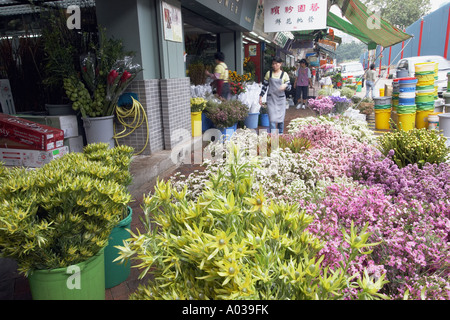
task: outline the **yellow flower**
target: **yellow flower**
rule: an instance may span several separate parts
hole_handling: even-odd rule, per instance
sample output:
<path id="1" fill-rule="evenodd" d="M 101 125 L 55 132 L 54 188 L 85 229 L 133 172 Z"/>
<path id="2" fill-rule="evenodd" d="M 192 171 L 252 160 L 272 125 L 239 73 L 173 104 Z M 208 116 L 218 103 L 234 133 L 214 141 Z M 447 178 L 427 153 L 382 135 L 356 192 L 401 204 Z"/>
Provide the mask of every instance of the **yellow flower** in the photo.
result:
<path id="1" fill-rule="evenodd" d="M 222 286 L 226 285 L 229 281 L 238 277 L 240 272 L 240 267 L 236 260 L 232 260 L 231 263 L 228 259 L 224 259 L 224 260 L 216 262 L 215 261 L 215 265 L 219 267 L 221 271 L 218 271 L 217 274 L 223 277 L 226 277 L 223 283 L 222 282 Z"/>
<path id="2" fill-rule="evenodd" d="M 215 248 L 215 250 L 208 256 L 207 260 L 209 260 L 213 258 L 220 250 L 224 251 L 225 255 L 229 255 L 228 245 L 236 233 L 234 232 L 227 236 L 227 232 L 221 230 L 214 236 L 205 233 L 204 235 L 208 238 L 212 239 L 214 241 L 212 242 L 207 244 L 206 246 L 211 248 Z"/>

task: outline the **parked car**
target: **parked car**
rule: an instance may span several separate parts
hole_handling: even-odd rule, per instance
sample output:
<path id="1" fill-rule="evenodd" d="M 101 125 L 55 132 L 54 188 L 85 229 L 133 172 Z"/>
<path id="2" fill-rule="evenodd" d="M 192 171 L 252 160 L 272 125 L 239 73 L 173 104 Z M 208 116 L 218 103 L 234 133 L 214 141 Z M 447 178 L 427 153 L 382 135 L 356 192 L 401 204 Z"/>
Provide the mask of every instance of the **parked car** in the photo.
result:
<path id="1" fill-rule="evenodd" d="M 350 62 L 348 63 L 343 63 L 339 65 L 339 67 L 341 71 L 341 75 L 343 79 L 347 79 L 349 77 L 358 78 L 362 78 L 365 72 L 363 67 L 361 63 L 359 62 Z"/>
<path id="2" fill-rule="evenodd" d="M 407 77 L 414 77 L 415 73 L 415 63 L 432 62 L 438 62 L 438 80 L 435 82 L 438 87 L 438 92 L 440 96 L 447 88 L 447 73 L 450 72 L 450 61 L 446 60 L 443 56 L 431 55 L 429 56 L 420 56 L 404 58 L 397 63 L 396 70 L 407 70 L 408 74 Z"/>

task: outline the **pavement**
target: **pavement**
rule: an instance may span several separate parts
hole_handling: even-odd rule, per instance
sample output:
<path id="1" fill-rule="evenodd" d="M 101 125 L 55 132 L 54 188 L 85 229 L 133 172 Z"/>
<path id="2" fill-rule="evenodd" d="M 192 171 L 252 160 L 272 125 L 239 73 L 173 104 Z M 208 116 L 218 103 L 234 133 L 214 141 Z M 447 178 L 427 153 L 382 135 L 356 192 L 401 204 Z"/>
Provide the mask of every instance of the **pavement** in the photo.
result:
<path id="1" fill-rule="evenodd" d="M 129 204 L 133 211 L 133 216 L 130 229 L 133 231 L 138 230 L 144 232 L 144 227 L 140 220 L 144 215 L 141 205 L 144 196 L 152 192 L 157 180 L 162 179 L 166 180 L 172 175 L 177 172 L 187 176 L 195 170 L 202 170 L 201 161 L 198 161 L 199 153 L 198 145 L 202 145 L 201 137 L 197 137 L 184 143 L 174 150 L 165 150 L 149 156 L 134 156 L 130 170 L 133 176 L 133 182 L 129 189 L 134 200 Z M 17 265 L 13 260 L 0 258 L 0 300 L 32 300 L 27 278 L 21 275 L 17 271 Z M 130 294 L 135 291 L 140 284 L 144 284 L 151 279 L 151 274 L 142 279 L 138 279 L 140 271 L 132 265 L 131 272 L 127 280 L 113 288 L 106 289 L 105 296 L 105 300 L 127 300 Z M 308 109 L 297 109 L 291 106 L 286 112 L 285 128 L 291 120 L 296 118 L 314 116 L 314 112 Z M 376 89 L 382 88 L 387 81 L 383 79 L 376 84 Z M 365 87 L 361 92 L 357 93 L 358 96 L 364 97 L 365 93 Z M 369 121 L 369 126 L 375 129 L 374 122 Z M 257 129 L 268 129 L 265 127 L 260 127 Z"/>

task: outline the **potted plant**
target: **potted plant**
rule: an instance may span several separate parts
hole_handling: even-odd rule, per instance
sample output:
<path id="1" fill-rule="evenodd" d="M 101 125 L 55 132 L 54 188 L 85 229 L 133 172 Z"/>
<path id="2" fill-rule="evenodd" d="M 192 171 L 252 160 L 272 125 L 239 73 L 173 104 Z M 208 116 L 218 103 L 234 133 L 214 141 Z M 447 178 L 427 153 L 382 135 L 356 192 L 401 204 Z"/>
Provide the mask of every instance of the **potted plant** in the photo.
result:
<path id="1" fill-rule="evenodd" d="M 360 112 L 361 113 L 367 115 L 365 116 L 369 116 L 374 115 L 374 101 L 370 98 L 368 97 L 361 100 L 361 101 L 357 106 L 359 107 L 357 107 Z"/>
<path id="2" fill-rule="evenodd" d="M 79 47 L 80 34 L 67 29 L 66 22 L 67 18 L 62 10 L 57 9 L 55 10 L 46 10 L 41 12 L 40 16 L 42 35 L 41 39 L 44 52 L 44 57 L 42 63 L 42 82 L 44 86 L 44 98 L 46 111 L 51 115 L 55 115 L 76 114 L 71 106 L 71 102 L 65 92 L 63 85 L 63 80 L 68 74 L 72 74 L 78 71 L 74 63 L 78 50 L 82 50 Z"/>
<path id="3" fill-rule="evenodd" d="M 104 142 L 109 143 L 111 147 L 114 147 L 114 138 L 113 121 L 117 104 L 119 97 L 142 69 L 139 64 L 132 64 L 132 52 L 125 52 L 121 41 L 114 39 L 105 39 L 104 30 L 101 30 L 99 45 L 91 44 L 92 50 L 79 58 L 81 69 L 80 74 L 70 74 L 64 80 L 64 87 L 67 94 L 73 103 L 72 108 L 81 112 L 82 117 L 86 134 L 87 143 Z"/>
<path id="4" fill-rule="evenodd" d="M 124 240 L 130 237 L 129 231 L 132 219 L 132 209 L 128 204 L 120 217 L 120 221 L 114 227 L 111 232 L 108 240 L 108 244 L 105 249 L 105 288 L 111 288 L 121 283 L 127 279 L 131 270 L 130 265 L 122 264 L 115 262 L 118 256 L 119 252 L 116 246 L 122 245 Z M 117 146 L 111 149 L 106 143 L 97 143 L 84 146 L 84 154 L 88 160 L 97 162 L 108 166 L 112 166 L 118 169 L 115 175 L 108 178 L 127 188 L 132 183 L 132 177 L 130 171 L 130 166 L 134 150 L 132 147 L 124 145 Z"/>
<path id="5" fill-rule="evenodd" d="M 245 120 L 248 114 L 248 109 L 246 105 L 242 102 L 238 100 L 229 100 L 220 102 L 216 102 L 211 100 L 207 104 L 207 116 L 213 123 L 215 127 L 220 130 L 223 134 L 228 136 L 228 138 L 236 131 L 237 127 L 237 122 Z"/>
<path id="6" fill-rule="evenodd" d="M 192 137 L 201 136 L 202 132 L 202 113 L 205 108 L 206 108 L 206 104 L 207 100 L 201 97 L 190 98 L 191 115 Z"/>
<path id="7" fill-rule="evenodd" d="M 4 178 L 0 187 L 2 198 L 0 205 L 0 256 L 16 259 L 20 272 L 28 277 L 33 299 L 105 299 L 105 278 L 104 251 L 112 230 L 121 220 L 131 197 L 126 185 L 128 178 L 117 164 L 123 162 L 126 156 L 114 158 L 110 155 L 102 159 L 93 160 L 83 153 L 70 153 L 35 170 L 28 170 L 24 168 L 14 168 L 3 174 Z"/>

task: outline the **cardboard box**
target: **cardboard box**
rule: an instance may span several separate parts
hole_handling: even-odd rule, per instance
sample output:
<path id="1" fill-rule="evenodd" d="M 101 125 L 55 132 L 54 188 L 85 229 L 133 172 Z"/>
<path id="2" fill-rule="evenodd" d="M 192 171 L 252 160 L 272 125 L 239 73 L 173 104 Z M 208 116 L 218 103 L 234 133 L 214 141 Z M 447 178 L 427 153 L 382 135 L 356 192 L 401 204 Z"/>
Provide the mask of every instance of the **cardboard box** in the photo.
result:
<path id="1" fill-rule="evenodd" d="M 82 153 L 83 151 L 84 144 L 83 143 L 83 137 L 81 136 L 76 136 L 78 137 L 73 137 L 65 139 L 64 140 L 64 145 L 69 147 L 69 152 L 78 152 Z"/>
<path id="2" fill-rule="evenodd" d="M 393 86 L 391 85 L 385 84 L 385 96 L 392 96 L 393 92 Z"/>
<path id="3" fill-rule="evenodd" d="M 48 151 L 35 150 L 25 149 L 10 149 L 0 148 L 0 159 L 5 165 L 12 166 L 40 167 L 53 160 L 61 157 L 69 152 L 69 148 L 67 146 L 63 146 L 63 147 Z"/>
<path id="4" fill-rule="evenodd" d="M 30 145 L 25 143 L 21 143 L 7 138 L 4 138 L 0 137 L 0 148 L 4 148 L 23 149 L 29 149 L 34 150 L 34 148 L 30 148 Z M 59 141 L 54 141 L 48 142 L 47 146 L 47 150 L 52 150 L 56 148 L 60 148 L 60 147 L 64 146 L 64 140 L 57 140 Z"/>
<path id="5" fill-rule="evenodd" d="M 0 138 L 20 144 L 19 146 L 10 146 L 7 148 L 17 148 L 48 151 L 56 148 L 60 145 L 63 146 L 64 134 L 63 130 L 55 128 L 10 115 L 4 114 L 0 114 Z"/>
<path id="6" fill-rule="evenodd" d="M 63 130 L 64 134 L 64 138 L 77 137 L 79 134 L 78 127 L 78 123 L 77 116 L 73 115 L 50 116 L 26 115 L 16 114 L 15 116 L 34 122 L 45 125 L 55 128 Z"/>

